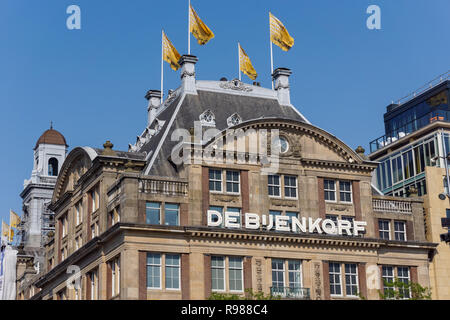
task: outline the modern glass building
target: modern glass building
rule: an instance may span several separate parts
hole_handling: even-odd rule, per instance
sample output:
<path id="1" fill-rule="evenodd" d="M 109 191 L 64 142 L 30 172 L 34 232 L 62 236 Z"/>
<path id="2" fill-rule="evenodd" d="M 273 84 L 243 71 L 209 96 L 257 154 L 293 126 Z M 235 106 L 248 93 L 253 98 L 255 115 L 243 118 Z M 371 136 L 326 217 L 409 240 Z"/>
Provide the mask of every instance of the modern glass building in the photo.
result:
<path id="1" fill-rule="evenodd" d="M 450 248 L 445 242 L 441 242 L 440 235 L 448 231 L 442 227 L 441 219 L 447 217 L 450 210 L 449 176 L 450 132 L 449 102 L 450 94 L 450 71 L 412 94 L 387 107 L 387 111 L 384 115 L 385 134 L 381 137 L 370 142 L 370 160 L 380 162 L 372 178 L 372 182 L 384 196 L 421 197 L 424 202 L 423 220 L 427 241 L 439 243 L 430 263 L 430 278 L 433 299 L 450 299 Z"/>

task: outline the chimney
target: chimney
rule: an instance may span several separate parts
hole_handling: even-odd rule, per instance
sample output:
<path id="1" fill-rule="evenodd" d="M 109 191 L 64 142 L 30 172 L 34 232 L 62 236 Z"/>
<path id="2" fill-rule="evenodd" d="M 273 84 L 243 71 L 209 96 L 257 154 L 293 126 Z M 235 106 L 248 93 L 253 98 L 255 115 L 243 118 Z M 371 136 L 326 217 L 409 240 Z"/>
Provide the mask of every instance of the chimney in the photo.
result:
<path id="1" fill-rule="evenodd" d="M 145 98 L 149 101 L 147 110 L 148 112 L 148 127 L 152 124 L 156 117 L 156 113 L 158 109 L 161 105 L 161 91 L 157 90 L 149 90 L 146 95 Z"/>
<path id="2" fill-rule="evenodd" d="M 277 68 L 272 75 L 274 82 L 274 89 L 277 91 L 278 95 L 278 100 L 281 106 L 282 105 L 291 105 L 290 98 L 290 92 L 289 77 L 292 73 L 293 72 L 289 69 L 285 68 Z"/>
<path id="3" fill-rule="evenodd" d="M 184 92 L 197 95 L 195 80 L 195 65 L 198 60 L 197 56 L 189 55 L 183 55 L 178 62 L 181 67 L 181 73 L 182 87 Z"/>

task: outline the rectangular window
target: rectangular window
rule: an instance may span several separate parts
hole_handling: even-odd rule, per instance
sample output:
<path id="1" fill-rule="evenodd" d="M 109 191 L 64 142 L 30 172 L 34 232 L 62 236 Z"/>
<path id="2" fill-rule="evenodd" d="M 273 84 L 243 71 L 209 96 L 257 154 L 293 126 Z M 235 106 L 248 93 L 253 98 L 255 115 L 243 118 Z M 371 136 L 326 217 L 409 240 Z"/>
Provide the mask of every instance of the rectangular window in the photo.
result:
<path id="1" fill-rule="evenodd" d="M 161 254 L 149 253 L 147 255 L 147 288 L 158 289 L 162 288 L 161 287 Z"/>
<path id="2" fill-rule="evenodd" d="M 111 296 L 113 297 L 117 296 L 120 292 L 120 257 L 118 257 L 109 262 L 109 263 L 111 271 Z"/>
<path id="3" fill-rule="evenodd" d="M 342 216 L 341 219 L 345 221 L 349 221 L 350 222 L 352 227 L 351 226 L 350 231 L 352 235 L 354 234 L 353 225 L 354 217 L 350 216 Z M 360 234 L 362 233 L 361 231 Z"/>
<path id="4" fill-rule="evenodd" d="M 92 213 L 96 211 L 99 207 L 99 186 L 95 186 L 89 193 L 91 202 L 91 210 L 93 210 L 89 213 Z"/>
<path id="5" fill-rule="evenodd" d="M 331 180 L 324 180 L 324 195 L 325 201 L 331 201 L 335 202 L 336 200 L 336 186 L 335 181 Z"/>
<path id="6" fill-rule="evenodd" d="M 180 289 L 180 256 L 178 255 L 170 254 L 166 254 L 165 257 L 165 283 L 166 289 Z"/>
<path id="7" fill-rule="evenodd" d="M 301 266 L 301 261 L 299 260 L 288 260 L 288 274 L 289 288 L 291 289 L 295 289 L 292 291 L 296 292 L 295 288 L 296 289 L 298 289 L 302 287 Z"/>
<path id="8" fill-rule="evenodd" d="M 268 175 L 268 192 L 269 196 L 275 197 L 279 197 L 281 196 L 280 189 L 281 188 L 280 183 L 280 176 L 278 175 Z"/>
<path id="9" fill-rule="evenodd" d="M 284 283 L 285 275 L 285 270 L 284 261 L 280 259 L 272 259 L 272 287 L 275 288 L 284 288 L 285 286 L 285 281 Z M 279 291 L 281 290 L 276 290 Z"/>
<path id="10" fill-rule="evenodd" d="M 330 261 L 329 266 L 329 274 L 330 290 L 330 294 L 333 295 L 342 295 L 341 271 L 341 265 L 338 263 L 331 263 Z"/>
<path id="11" fill-rule="evenodd" d="M 355 264 L 345 264 L 345 278 L 346 292 L 346 296 L 357 296 L 358 292 L 358 280 L 357 265 Z"/>
<path id="12" fill-rule="evenodd" d="M 408 287 L 410 280 L 410 276 L 409 267 L 398 267 L 397 270 L 397 274 L 398 280 L 399 282 L 404 284 L 406 286 L 404 287 L 399 287 L 398 290 L 401 298 L 408 299 L 410 298 L 410 292 Z"/>
<path id="13" fill-rule="evenodd" d="M 221 170 L 209 169 L 209 190 L 211 191 L 218 192 L 222 192 L 222 172 Z"/>
<path id="14" fill-rule="evenodd" d="M 379 235 L 380 239 L 389 240 L 390 240 L 390 221 L 388 220 L 384 220 L 380 219 L 378 220 L 379 230 Z"/>
<path id="15" fill-rule="evenodd" d="M 165 221 L 165 225 L 174 226 L 178 226 L 180 225 L 179 220 L 179 205 L 177 204 L 173 204 L 165 203 Z"/>
<path id="16" fill-rule="evenodd" d="M 89 283 L 91 298 L 91 300 L 98 300 L 99 298 L 98 293 L 99 295 L 98 284 L 98 270 L 94 270 L 89 273 L 89 275 L 90 283 Z"/>
<path id="17" fill-rule="evenodd" d="M 288 198 L 297 198 L 297 177 L 295 176 L 284 176 L 284 183 L 285 197 Z"/>
<path id="18" fill-rule="evenodd" d="M 383 288 L 384 294 L 388 299 L 394 297 L 394 289 L 387 284 L 389 284 L 394 282 L 394 268 L 390 266 L 382 266 L 382 272 Z"/>
<path id="19" fill-rule="evenodd" d="M 340 202 L 346 202 L 351 203 L 352 201 L 352 189 L 351 182 L 347 181 L 339 181 L 340 198 Z"/>
<path id="20" fill-rule="evenodd" d="M 217 291 L 225 291 L 225 258 L 220 256 L 212 256 L 211 259 L 211 278 L 212 290 Z"/>
<path id="21" fill-rule="evenodd" d="M 75 208 L 76 222 L 76 226 L 77 226 L 82 223 L 82 218 L 83 214 L 82 209 L 83 209 L 82 205 L 82 201 L 80 201 L 76 204 Z"/>
<path id="22" fill-rule="evenodd" d="M 239 257 L 229 257 L 229 290 L 232 291 L 243 291 L 243 259 Z"/>
<path id="23" fill-rule="evenodd" d="M 333 222 L 337 223 L 338 217 L 339 216 L 335 215 L 327 214 L 326 217 L 326 219 L 332 220 Z"/>
<path id="24" fill-rule="evenodd" d="M 227 170 L 226 173 L 226 192 L 229 193 L 240 193 L 240 175 L 239 171 L 231 171 Z"/>
<path id="25" fill-rule="evenodd" d="M 152 202 L 147 202 L 146 205 L 146 224 L 157 225 L 159 225 L 161 221 L 161 205 L 160 203 Z"/>
<path id="26" fill-rule="evenodd" d="M 404 221 L 394 221 L 394 239 L 400 241 L 406 241 L 406 225 Z"/>

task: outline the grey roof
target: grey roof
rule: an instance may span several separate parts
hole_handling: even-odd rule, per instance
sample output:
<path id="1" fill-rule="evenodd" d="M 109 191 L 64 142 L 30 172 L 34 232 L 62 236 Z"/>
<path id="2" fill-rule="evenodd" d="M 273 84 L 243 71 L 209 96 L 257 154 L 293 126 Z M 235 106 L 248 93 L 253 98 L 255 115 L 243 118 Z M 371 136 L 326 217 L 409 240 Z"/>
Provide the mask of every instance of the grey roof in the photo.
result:
<path id="1" fill-rule="evenodd" d="M 113 157 L 115 157 L 124 159 L 137 160 L 145 160 L 145 154 L 140 152 L 139 153 L 135 152 L 130 152 L 115 150 L 116 149 L 112 150 L 115 152 L 116 156 Z M 104 149 L 96 148 L 92 148 L 97 154 L 98 156 L 102 156 Z"/>
<path id="2" fill-rule="evenodd" d="M 221 131 L 228 128 L 227 119 L 236 112 L 240 116 L 243 122 L 263 118 L 269 118 L 288 119 L 307 122 L 292 106 L 283 106 L 279 104 L 275 94 L 272 96 L 260 96 L 242 93 L 212 91 L 197 89 L 198 95 L 186 94 L 183 99 L 183 95 L 181 94 L 161 112 L 157 115 L 157 119 L 165 121 L 164 125 L 158 133 L 152 137 L 150 141 L 143 145 L 139 152 L 144 152 L 149 156 L 147 166 L 153 157 L 156 157 L 149 172 L 150 175 L 177 176 L 176 168 L 171 165 L 168 159 L 174 146 L 179 142 L 169 140 L 174 129 L 181 128 L 188 130 L 194 126 L 194 121 L 199 121 L 200 114 L 209 109 L 214 113 L 216 128 Z M 161 147 L 158 151 L 158 146 L 165 134 L 165 139 L 162 143 Z M 182 99 L 178 112 L 176 111 L 181 99 Z M 169 126 L 173 117 L 173 124 Z"/>

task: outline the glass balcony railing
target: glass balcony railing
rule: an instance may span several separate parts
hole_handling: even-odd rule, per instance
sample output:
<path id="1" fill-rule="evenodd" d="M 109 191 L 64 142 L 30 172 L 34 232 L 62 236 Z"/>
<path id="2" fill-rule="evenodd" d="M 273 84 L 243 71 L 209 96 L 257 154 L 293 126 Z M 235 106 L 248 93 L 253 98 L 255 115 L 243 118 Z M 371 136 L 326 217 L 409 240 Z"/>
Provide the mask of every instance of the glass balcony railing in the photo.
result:
<path id="1" fill-rule="evenodd" d="M 402 138 L 432 123 L 439 121 L 450 122 L 449 111 L 442 110 L 438 110 L 429 113 L 422 117 L 414 120 L 408 123 L 387 135 L 383 135 L 383 136 L 370 142 L 370 152 L 372 153 Z"/>
<path id="2" fill-rule="evenodd" d="M 305 300 L 309 300 L 310 298 L 310 289 L 308 288 L 294 287 L 272 287 L 270 288 L 271 292 L 271 295 L 276 297 L 280 297 L 282 299 L 292 299 Z"/>

